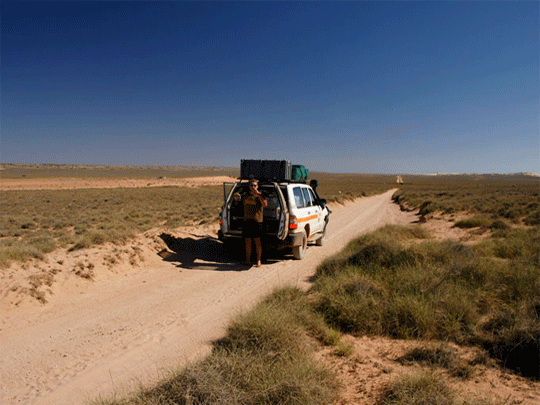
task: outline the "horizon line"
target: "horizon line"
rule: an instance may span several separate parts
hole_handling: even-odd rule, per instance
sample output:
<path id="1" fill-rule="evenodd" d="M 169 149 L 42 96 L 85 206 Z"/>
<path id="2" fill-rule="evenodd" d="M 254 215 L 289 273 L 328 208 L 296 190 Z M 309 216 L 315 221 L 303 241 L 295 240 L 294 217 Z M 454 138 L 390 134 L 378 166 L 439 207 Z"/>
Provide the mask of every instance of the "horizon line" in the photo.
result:
<path id="1" fill-rule="evenodd" d="M 58 163 L 6 163 L 0 162 L 0 170 L 6 170 L 1 166 L 49 166 L 94 167 L 130 168 L 197 168 L 216 169 L 239 170 L 239 169 L 235 167 L 214 165 L 170 165 L 166 164 L 144 165 L 140 165 L 126 164 L 122 165 L 116 164 L 110 164 Z M 333 172 L 316 170 L 312 170 L 313 173 L 344 174 L 356 174 L 396 176 L 408 175 L 409 176 L 453 176 L 484 175 L 503 175 L 514 176 L 518 175 L 536 177 L 540 177 L 540 173 L 530 172 L 512 172 L 504 173 L 490 172 L 486 173 L 476 172 L 467 173 L 453 172 L 441 172 L 419 173 L 379 173 L 359 172 L 355 173 L 351 172 Z"/>

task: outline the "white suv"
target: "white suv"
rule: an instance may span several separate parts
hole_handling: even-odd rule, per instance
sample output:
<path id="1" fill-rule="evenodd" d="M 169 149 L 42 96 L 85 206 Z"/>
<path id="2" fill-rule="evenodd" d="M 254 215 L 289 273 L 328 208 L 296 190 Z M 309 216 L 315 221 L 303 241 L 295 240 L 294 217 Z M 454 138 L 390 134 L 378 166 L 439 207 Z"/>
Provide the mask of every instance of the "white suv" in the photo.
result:
<path id="1" fill-rule="evenodd" d="M 264 218 L 263 222 L 265 245 L 277 245 L 291 247 L 293 255 L 296 259 L 302 259 L 305 255 L 307 249 L 308 241 L 315 241 L 318 246 L 322 246 L 325 241 L 327 226 L 330 212 L 326 206 L 326 200 L 320 198 L 316 190 L 318 184 L 316 180 L 312 180 L 309 185 L 302 181 L 259 182 L 259 190 L 268 201 L 268 206 L 264 210 Z M 225 243 L 242 239 L 243 213 L 242 202 L 234 199 L 233 195 L 237 192 L 241 194 L 248 192 L 249 188 L 249 180 L 232 183 L 224 183 L 224 203 L 220 216 L 220 229 L 218 233 L 219 239 Z"/>

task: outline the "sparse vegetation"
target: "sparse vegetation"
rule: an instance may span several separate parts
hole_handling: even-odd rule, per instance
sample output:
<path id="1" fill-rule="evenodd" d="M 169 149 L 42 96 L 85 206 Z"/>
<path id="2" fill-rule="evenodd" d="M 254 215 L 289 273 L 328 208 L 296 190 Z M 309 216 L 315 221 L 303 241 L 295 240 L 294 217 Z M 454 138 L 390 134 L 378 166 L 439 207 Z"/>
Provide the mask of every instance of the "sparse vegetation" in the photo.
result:
<path id="1" fill-rule="evenodd" d="M 99 404 L 243 404 L 302 404 L 311 405 L 331 403 L 336 397 L 337 382 L 331 373 L 315 362 L 311 356 L 312 340 L 311 335 L 320 336 L 320 330 L 324 325 L 316 313 L 311 310 L 304 294 L 290 287 L 276 292 L 251 311 L 239 317 L 229 326 L 226 338 L 216 343 L 212 354 L 204 360 L 188 366 L 154 388 L 146 390 L 130 398 L 112 402 L 101 401 Z M 289 311 L 292 307 L 298 311 Z"/>
<path id="2" fill-rule="evenodd" d="M 68 178 L 101 178 L 116 179 L 135 178 L 152 179 L 169 177 L 170 178 L 202 177 L 209 176 L 238 176 L 239 170 L 225 167 L 174 166 L 133 166 L 111 165 L 84 165 L 50 164 L 2 164 L 2 178 L 11 179 L 18 179 L 22 178 L 29 179 Z"/>
<path id="3" fill-rule="evenodd" d="M 382 405 L 451 405 L 455 404 L 455 395 L 443 381 L 431 373 L 425 373 L 408 376 L 403 376 L 388 386 L 386 390 L 382 393 L 379 403 Z"/>
<path id="4" fill-rule="evenodd" d="M 526 358 L 536 358 L 540 350 L 540 323 L 538 310 L 540 306 L 540 228 L 513 231 L 506 239 L 491 239 L 471 247 L 453 242 L 422 241 L 404 246 L 395 241 L 395 234 L 404 235 L 403 229 L 390 226 L 351 242 L 345 251 L 326 261 L 319 267 L 314 286 L 317 299 L 317 307 L 331 326 L 348 333 L 379 335 L 405 339 L 449 340 L 461 344 L 477 345 L 484 348 L 505 366 L 537 379 L 539 370 L 536 365 L 527 366 Z"/>
<path id="5" fill-rule="evenodd" d="M 108 242 L 123 244 L 139 233 L 160 226 L 172 228 L 218 221 L 219 208 L 222 204 L 222 186 L 208 186 L 197 188 L 171 187 L 59 190 L 3 191 L 0 196 L 0 267 L 7 267 L 12 261 L 21 262 L 34 258 L 41 259 L 43 255 L 59 247 L 75 250 L 96 246 Z M 58 177 L 87 179 L 92 178 L 122 179 L 129 178 L 180 178 L 202 176 L 238 176 L 238 170 L 226 168 L 96 166 L 45 165 L 3 165 L 5 169 L 2 174 L 3 178 L 45 179 Z M 383 192 L 392 187 L 393 176 L 328 174 L 324 173 L 312 173 L 312 178 L 317 178 L 321 185 L 318 191 L 330 202 L 342 202 L 362 196 Z"/>
<path id="6" fill-rule="evenodd" d="M 408 404 L 489 405 L 495 403 L 488 399 L 462 398 L 436 370 L 445 369 L 449 378 L 467 379 L 474 375 L 473 365 L 494 362 L 538 380 L 538 368 L 526 360 L 539 355 L 540 323 L 538 313 L 540 306 L 540 240 L 538 228 L 511 231 L 508 238 L 495 238 L 470 246 L 448 241 L 438 242 L 417 227 L 389 226 L 351 242 L 344 251 L 319 266 L 312 291 L 306 294 L 290 286 L 276 291 L 253 310 L 235 320 L 228 329 L 227 336 L 216 344 L 211 356 L 184 369 L 156 387 L 119 402 L 102 402 L 102 404 L 220 404 L 305 404 L 330 403 L 336 394 L 336 382 L 329 372 L 316 365 L 310 355 L 314 342 L 335 346 L 335 356 L 351 356 L 354 349 L 342 342 L 338 330 L 345 333 L 389 336 L 393 338 L 418 339 L 421 343 L 397 360 L 402 363 L 417 363 L 426 367 L 423 372 L 399 376 L 382 391 L 376 403 L 388 405 Z M 447 342 L 477 346 L 479 355 L 465 362 Z"/>
<path id="7" fill-rule="evenodd" d="M 412 363 L 418 363 L 430 367 L 434 369 L 441 368 L 448 370 L 450 375 L 464 379 L 470 378 L 473 373 L 472 364 L 463 360 L 458 356 L 456 350 L 446 342 L 439 341 L 433 342 L 428 342 L 418 346 L 408 351 L 405 355 L 398 359 L 398 361 L 405 364 Z"/>
<path id="8" fill-rule="evenodd" d="M 196 188 L 164 187 L 156 188 L 11 191 L 4 191 L 0 198 L 0 266 L 5 267 L 11 262 L 39 258 L 57 247 L 63 247 L 73 250 L 90 247 L 107 242 L 124 243 L 136 234 L 158 226 L 175 227 L 217 221 L 217 215 L 222 202 L 221 186 Z M 475 176 L 407 176 L 393 198 L 405 209 L 417 208 L 424 216 L 436 211 L 448 214 L 464 211 L 478 214 L 472 218 L 457 221 L 456 226 L 461 228 L 478 227 L 489 229 L 504 236 L 509 223 L 539 224 L 540 213 L 539 178 L 526 176 L 479 175 Z M 238 176 L 238 170 L 227 168 L 158 167 L 39 165 L 4 165 L 3 178 L 21 178 L 34 179 L 60 177 L 91 178 L 180 178 L 200 176 L 225 175 Z M 329 201 L 341 203 L 358 197 L 377 194 L 398 186 L 394 176 L 386 175 L 338 174 L 311 172 L 310 177 L 320 181 L 319 193 Z"/>
<path id="9" fill-rule="evenodd" d="M 487 238 L 474 244 L 435 240 L 421 227 L 390 226 L 352 241 L 345 250 L 321 263 L 313 280 L 313 289 L 307 294 L 291 287 L 277 290 L 253 310 L 241 316 L 230 325 L 225 338 L 216 343 L 210 357 L 184 368 L 157 386 L 143 390 L 133 396 L 100 404 L 325 404 L 335 401 L 338 384 L 334 376 L 313 360 L 312 351 L 317 344 L 331 346 L 335 356 L 352 356 L 355 350 L 341 340 L 342 333 L 420 340 L 420 344 L 398 360 L 422 364 L 428 370 L 419 374 L 400 376 L 381 393 L 377 403 L 381 405 L 409 404 L 490 405 L 488 400 L 460 399 L 438 371 L 443 368 L 450 378 L 469 379 L 475 362 L 498 362 L 501 366 L 538 381 L 540 371 L 534 361 L 540 352 L 540 199 L 538 178 L 523 176 L 486 176 L 408 176 L 393 199 L 404 209 L 417 209 L 424 218 L 436 212 L 453 219 L 456 213 L 473 215 L 455 221 L 455 228 L 490 230 Z M 136 234 L 157 226 L 175 227 L 216 220 L 222 196 L 221 187 L 183 188 L 165 188 L 58 191 L 8 191 L 0 195 L 0 266 L 16 261 L 38 258 L 60 246 L 73 250 L 85 248 L 106 242 L 123 243 Z M 321 182 L 319 193 L 330 201 L 339 202 L 385 191 L 396 186 L 394 176 L 311 174 Z M 29 293 L 42 302 L 46 299 L 39 287 L 50 285 L 54 278 L 53 272 L 31 277 Z M 476 347 L 484 358 L 465 363 L 456 355 L 449 343 Z M 80 261 L 72 270 L 78 276 L 92 280 L 94 265 Z"/>
<path id="10" fill-rule="evenodd" d="M 158 188 L 124 189 L 45 190 L 25 191 L 3 191 L 0 195 L 0 265 L 5 266 L 12 261 L 24 261 L 30 258 L 38 258 L 60 246 L 73 250 L 91 247 L 107 242 L 124 243 L 137 234 L 158 226 L 173 228 L 185 225 L 197 224 L 203 221 L 217 221 L 222 191 L 217 185 L 197 188 L 164 187 Z"/>
<path id="11" fill-rule="evenodd" d="M 314 172 L 310 174 L 310 178 L 318 180 L 320 185 L 318 189 L 319 194 L 329 202 L 343 203 L 361 197 L 369 196 L 382 193 L 389 190 L 397 187 L 396 181 L 396 177 L 392 175 L 347 174 L 331 173 L 322 173 Z"/>
<path id="12" fill-rule="evenodd" d="M 406 375 L 402 376 L 388 386 L 381 394 L 377 404 L 380 405 L 493 405 L 492 401 L 484 399 L 461 399 L 457 393 L 449 387 L 448 383 L 433 373 L 426 372 L 412 375 Z"/>
<path id="13" fill-rule="evenodd" d="M 475 216 L 463 219 L 456 222 L 454 226 L 458 228 L 477 228 L 475 227 L 489 228 L 494 221 L 490 221 L 490 219 L 484 216 Z"/>
<path id="14" fill-rule="evenodd" d="M 436 176 L 408 176 L 406 181 L 394 195 L 394 200 L 401 205 L 402 209 L 419 209 L 422 216 L 437 212 L 446 215 L 451 215 L 460 212 L 485 217 L 480 221 L 479 226 L 485 225 L 488 219 L 495 220 L 503 219 L 514 224 L 538 225 L 540 216 L 540 178 L 526 175 L 458 175 Z"/>

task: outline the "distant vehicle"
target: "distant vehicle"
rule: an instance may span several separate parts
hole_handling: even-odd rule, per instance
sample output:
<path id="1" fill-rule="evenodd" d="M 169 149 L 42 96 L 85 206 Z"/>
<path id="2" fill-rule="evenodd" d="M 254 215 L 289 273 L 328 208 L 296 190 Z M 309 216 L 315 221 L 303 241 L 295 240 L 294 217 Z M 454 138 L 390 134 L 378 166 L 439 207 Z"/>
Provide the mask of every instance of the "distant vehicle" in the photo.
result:
<path id="1" fill-rule="evenodd" d="M 243 194 L 249 191 L 249 181 L 255 177 L 259 182 L 259 190 L 268 201 L 268 207 L 264 208 L 263 219 L 265 245 L 287 247 L 291 247 L 294 258 L 299 260 L 304 258 L 307 250 L 308 241 L 314 241 L 319 247 L 325 243 L 330 211 L 326 206 L 326 200 L 319 197 L 316 189 L 318 185 L 317 180 L 312 180 L 307 184 L 308 171 L 302 166 L 292 166 L 286 161 L 256 160 L 241 160 L 241 176 L 238 182 L 224 183 L 224 202 L 220 216 L 220 229 L 218 233 L 218 238 L 226 244 L 236 241 L 240 241 L 242 237 L 243 215 L 243 206 L 241 201 L 236 201 L 234 197 L 235 193 Z"/>

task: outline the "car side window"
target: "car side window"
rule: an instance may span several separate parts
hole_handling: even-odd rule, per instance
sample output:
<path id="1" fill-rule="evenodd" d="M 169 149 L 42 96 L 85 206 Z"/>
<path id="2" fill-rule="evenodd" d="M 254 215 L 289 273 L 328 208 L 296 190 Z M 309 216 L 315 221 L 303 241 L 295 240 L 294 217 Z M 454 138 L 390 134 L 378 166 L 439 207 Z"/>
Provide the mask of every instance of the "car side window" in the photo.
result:
<path id="1" fill-rule="evenodd" d="M 309 192 L 309 189 L 305 188 L 302 188 L 302 191 L 303 193 L 306 206 L 312 206 L 313 204 L 313 200 Z"/>
<path id="2" fill-rule="evenodd" d="M 295 204 L 297 208 L 301 208 L 305 207 L 305 203 L 302 191 L 303 190 L 299 187 L 295 187 L 293 190 L 294 197 L 295 201 Z"/>
<path id="3" fill-rule="evenodd" d="M 312 189 L 308 189 L 310 195 L 312 200 L 312 205 L 316 205 L 317 203 L 317 198 L 316 198 Z"/>

